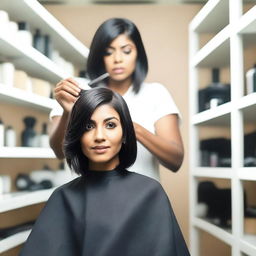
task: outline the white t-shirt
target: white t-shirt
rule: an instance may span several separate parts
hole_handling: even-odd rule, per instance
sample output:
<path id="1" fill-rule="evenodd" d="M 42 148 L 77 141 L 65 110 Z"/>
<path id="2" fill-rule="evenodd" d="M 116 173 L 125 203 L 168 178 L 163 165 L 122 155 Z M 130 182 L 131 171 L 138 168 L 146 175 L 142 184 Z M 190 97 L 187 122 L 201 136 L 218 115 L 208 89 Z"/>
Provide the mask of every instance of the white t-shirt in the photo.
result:
<path id="1" fill-rule="evenodd" d="M 135 94 L 132 85 L 128 90 L 123 96 L 129 108 L 131 116 L 133 121 L 139 124 L 151 132 L 155 134 L 155 129 L 154 125 L 156 121 L 165 116 L 169 114 L 178 114 L 180 117 L 179 111 L 171 95 L 167 89 L 163 85 L 159 83 L 142 83 L 139 93 Z M 129 170 L 159 180 L 159 164 L 157 160 L 141 143 L 137 142 L 138 149 L 137 153 L 137 157 L 136 161 L 133 166 L 129 168 Z M 62 115 L 63 111 L 62 107 L 56 101 L 56 105 L 50 113 L 50 117 Z M 90 87 L 84 87 L 83 85 L 84 89 L 88 89 Z"/>

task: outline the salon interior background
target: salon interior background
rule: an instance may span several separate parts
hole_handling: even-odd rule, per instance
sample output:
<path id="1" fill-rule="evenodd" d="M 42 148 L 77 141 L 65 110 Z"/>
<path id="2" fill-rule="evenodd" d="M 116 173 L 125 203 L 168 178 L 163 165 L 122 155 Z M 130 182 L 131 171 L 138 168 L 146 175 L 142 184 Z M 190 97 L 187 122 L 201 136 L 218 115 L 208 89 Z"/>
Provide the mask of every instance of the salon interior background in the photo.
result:
<path id="1" fill-rule="evenodd" d="M 189 58 L 188 53 L 188 29 L 189 23 L 207 1 L 208 0 L 44 0 L 40 2 L 66 27 L 80 40 L 87 46 L 88 46 L 96 28 L 101 22 L 107 18 L 117 16 L 123 16 L 133 20 L 140 28 L 149 59 L 149 73 L 147 79 L 149 81 L 161 81 L 171 92 L 182 114 L 182 120 L 181 131 L 185 149 L 185 156 L 183 164 L 179 172 L 175 174 L 165 170 L 165 168 L 161 168 L 161 182 L 169 197 L 173 205 L 178 220 L 180 224 L 186 240 L 189 244 L 189 190 L 188 173 L 189 167 L 188 160 L 189 156 L 188 147 L 188 61 Z M 217 239 L 205 233 L 202 236 L 202 256 L 206 251 L 209 256 L 217 255 L 225 255 L 226 249 Z M 210 255 L 208 248 L 216 248 Z"/>
<path id="2" fill-rule="evenodd" d="M 149 75 L 147 79 L 150 81 L 158 81 L 164 84 L 171 92 L 182 114 L 182 121 L 181 130 L 185 148 L 185 158 L 181 170 L 177 173 L 172 173 L 163 169 L 162 172 L 162 183 L 170 198 L 177 217 L 182 229 L 187 242 L 189 241 L 189 229 L 188 170 L 188 106 L 188 24 L 208 0 L 99 0 L 41 0 L 40 2 L 52 14 L 73 34 L 88 47 L 93 34 L 100 23 L 107 18 L 122 15 L 131 19 L 137 24 L 141 32 L 149 57 Z M 218 247 L 223 250 L 223 245 L 219 243 L 216 239 L 204 233 L 203 244 L 205 245 L 201 252 L 205 252 L 210 249 L 205 255 L 209 256 L 216 255 L 226 255 L 219 252 Z M 8 168 L 8 161 L 3 161 L 3 167 Z M 15 214 L 11 212 L 7 218 Z M 27 215 L 24 208 L 24 216 Z"/>

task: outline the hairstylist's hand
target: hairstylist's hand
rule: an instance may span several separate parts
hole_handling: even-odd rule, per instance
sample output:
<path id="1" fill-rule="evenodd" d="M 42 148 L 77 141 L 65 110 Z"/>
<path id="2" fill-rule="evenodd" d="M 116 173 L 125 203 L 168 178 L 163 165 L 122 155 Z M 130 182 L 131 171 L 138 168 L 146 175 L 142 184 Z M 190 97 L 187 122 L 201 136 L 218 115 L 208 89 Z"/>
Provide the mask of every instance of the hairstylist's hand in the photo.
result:
<path id="1" fill-rule="evenodd" d="M 62 107 L 64 111 L 64 112 L 69 113 L 78 97 L 81 90 L 79 87 L 79 84 L 72 78 L 68 78 L 63 80 L 62 80 L 58 83 L 57 83 L 55 88 L 54 90 L 54 94 L 55 98 Z"/>

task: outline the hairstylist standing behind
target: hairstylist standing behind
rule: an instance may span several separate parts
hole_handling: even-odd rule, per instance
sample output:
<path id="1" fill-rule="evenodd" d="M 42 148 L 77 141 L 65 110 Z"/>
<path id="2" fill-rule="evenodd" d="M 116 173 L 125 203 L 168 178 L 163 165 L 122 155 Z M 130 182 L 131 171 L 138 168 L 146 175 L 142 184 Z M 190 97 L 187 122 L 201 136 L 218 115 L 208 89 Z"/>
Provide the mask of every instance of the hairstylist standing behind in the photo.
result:
<path id="1" fill-rule="evenodd" d="M 107 72 L 109 76 L 95 86 L 103 85 L 122 95 L 128 105 L 134 125 L 136 136 L 138 143 L 138 151 L 137 160 L 130 170 L 159 180 L 159 170 L 158 161 L 167 168 L 175 172 L 179 169 L 182 163 L 184 154 L 182 140 L 179 129 L 179 112 L 176 105 L 167 89 L 162 85 L 158 83 L 145 83 L 144 80 L 147 74 L 148 68 L 148 63 L 146 54 L 140 34 L 136 26 L 130 20 L 117 18 L 113 18 L 104 22 L 97 30 L 92 41 L 89 55 L 87 63 L 87 72 L 90 80 L 92 80 Z M 59 159 L 64 157 L 62 145 L 69 114 L 81 90 L 78 83 L 72 77 L 59 82 L 56 86 L 55 91 L 55 97 L 59 104 L 51 113 L 52 124 L 50 131 L 50 145 Z"/>

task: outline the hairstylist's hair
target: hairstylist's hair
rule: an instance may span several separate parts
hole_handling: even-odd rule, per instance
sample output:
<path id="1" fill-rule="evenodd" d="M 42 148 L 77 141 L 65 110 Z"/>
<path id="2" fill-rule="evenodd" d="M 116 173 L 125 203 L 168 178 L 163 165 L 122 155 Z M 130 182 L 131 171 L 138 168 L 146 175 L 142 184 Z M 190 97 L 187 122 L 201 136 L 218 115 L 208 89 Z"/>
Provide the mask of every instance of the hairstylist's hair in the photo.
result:
<path id="1" fill-rule="evenodd" d="M 74 105 L 70 116 L 64 140 L 64 152 L 68 166 L 78 174 L 84 175 L 88 169 L 89 159 L 83 154 L 80 141 L 82 136 L 86 131 L 86 125 L 90 122 L 92 114 L 99 106 L 107 104 L 114 108 L 117 112 L 119 114 L 123 132 L 123 141 L 121 149 L 119 153 L 119 168 L 125 169 L 129 167 L 135 162 L 137 154 L 137 148 L 135 132 L 127 105 L 123 98 L 118 94 L 105 87 L 98 87 L 85 91 L 84 89 Z"/>
<path id="2" fill-rule="evenodd" d="M 135 45 L 137 49 L 137 55 L 136 66 L 135 70 L 133 74 L 133 90 L 137 93 L 140 89 L 141 84 L 144 80 L 147 74 L 148 70 L 148 62 L 147 57 L 140 33 L 134 23 L 127 19 L 119 18 L 112 18 L 105 21 L 97 30 L 92 41 L 88 58 L 87 63 L 87 73 L 90 79 L 92 80 L 106 72 L 104 64 L 103 58 L 106 54 L 106 49 L 110 46 L 111 42 L 115 39 L 120 35 L 124 34 L 128 36 L 130 40 L 132 40 Z"/>

